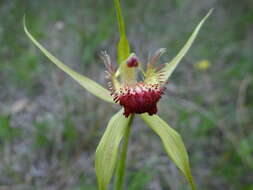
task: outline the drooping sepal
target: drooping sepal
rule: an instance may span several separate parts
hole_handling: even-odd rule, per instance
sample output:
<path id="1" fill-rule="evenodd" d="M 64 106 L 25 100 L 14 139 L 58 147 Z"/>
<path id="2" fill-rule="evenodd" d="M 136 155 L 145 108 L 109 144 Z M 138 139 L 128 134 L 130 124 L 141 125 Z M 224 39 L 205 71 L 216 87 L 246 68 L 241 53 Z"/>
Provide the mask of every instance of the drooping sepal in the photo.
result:
<path id="1" fill-rule="evenodd" d="M 38 47 L 46 57 L 58 67 L 66 73 L 76 81 L 83 87 L 91 93 L 96 96 L 107 102 L 113 103 L 113 100 L 111 96 L 110 97 L 110 92 L 94 81 L 76 72 L 64 64 L 59 60 L 55 57 L 38 42 L 31 34 L 28 30 L 25 23 L 25 18 L 24 16 L 23 23 L 24 30 L 26 34 L 36 47 Z"/>
<path id="2" fill-rule="evenodd" d="M 96 150 L 95 166 L 96 172 L 99 188 L 99 190 L 107 190 L 109 184 L 114 172 L 116 165 L 117 157 L 120 143 L 127 130 L 127 128 L 131 120 L 131 117 L 125 118 L 123 115 L 123 110 L 120 110 L 118 113 L 113 116 L 109 122 L 107 127 L 102 137 Z"/>
<path id="3" fill-rule="evenodd" d="M 142 114 L 141 117 L 144 121 L 161 139 L 164 146 L 165 150 L 169 157 L 183 173 L 185 176 L 190 185 L 192 190 L 196 190 L 196 189 L 191 172 L 190 167 L 188 155 L 185 147 L 180 135 L 158 116 L 157 115 L 151 116 L 147 114 Z"/>

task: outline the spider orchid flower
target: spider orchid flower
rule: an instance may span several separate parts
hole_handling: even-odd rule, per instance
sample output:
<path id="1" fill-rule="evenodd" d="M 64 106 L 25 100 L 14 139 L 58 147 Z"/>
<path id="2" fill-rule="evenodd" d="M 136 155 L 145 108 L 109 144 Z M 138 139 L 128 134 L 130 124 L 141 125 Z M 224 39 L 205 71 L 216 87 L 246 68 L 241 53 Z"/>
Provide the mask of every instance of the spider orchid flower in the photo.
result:
<path id="1" fill-rule="evenodd" d="M 44 53 L 46 57 L 50 60 L 58 67 L 66 73 L 92 94 L 105 101 L 111 103 L 118 104 L 125 109 L 122 109 L 111 118 L 99 144 L 96 151 L 95 167 L 98 182 L 99 190 L 107 190 L 112 177 L 115 171 L 117 160 L 119 160 L 118 171 L 116 177 L 120 178 L 116 184 L 116 190 L 121 189 L 124 172 L 125 158 L 129 134 L 134 114 L 138 114 L 149 127 L 160 137 L 168 156 L 182 172 L 184 174 L 192 189 L 195 190 L 195 185 L 191 174 L 188 156 L 185 146 L 179 134 L 157 115 L 157 103 L 161 98 L 164 93 L 165 86 L 168 79 L 180 61 L 188 51 L 196 37 L 201 27 L 212 11 L 211 9 L 206 16 L 199 23 L 183 47 L 175 57 L 169 62 L 162 65 L 162 67 L 158 67 L 156 63 L 160 56 L 165 52 L 164 48 L 157 50 L 147 64 L 147 70 L 143 69 L 138 57 L 134 53 L 130 53 L 130 49 L 126 34 L 119 0 L 114 0 L 117 18 L 119 26 L 120 38 L 118 45 L 118 70 L 113 67 L 110 57 L 106 52 L 102 52 L 101 56 L 106 66 L 106 76 L 109 81 L 109 90 L 103 87 L 96 82 L 76 72 L 68 67 L 55 57 L 38 42 L 27 29 L 24 18 L 23 23 L 25 32 L 32 42 L 36 46 Z M 124 137 L 124 144 L 122 145 L 121 158 L 118 158 L 120 143 Z M 143 80 L 137 80 L 137 71 L 143 75 Z"/>

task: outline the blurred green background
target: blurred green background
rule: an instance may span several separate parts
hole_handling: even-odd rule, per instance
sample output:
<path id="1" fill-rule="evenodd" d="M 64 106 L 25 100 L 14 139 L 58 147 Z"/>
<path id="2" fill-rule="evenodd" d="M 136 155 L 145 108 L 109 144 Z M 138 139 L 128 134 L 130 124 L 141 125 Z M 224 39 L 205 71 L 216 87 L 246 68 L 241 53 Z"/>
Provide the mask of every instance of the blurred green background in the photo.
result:
<path id="1" fill-rule="evenodd" d="M 22 18 L 25 12 L 28 27 L 33 35 L 58 58 L 74 69 L 106 86 L 104 75 L 104 66 L 99 57 L 100 51 L 106 49 L 116 63 L 116 46 L 118 35 L 112 0 L 54 0 L 0 0 L 0 190 L 97 190 L 94 166 L 94 155 L 96 147 L 110 117 L 114 114 L 118 107 L 104 103 L 84 90 L 45 58 L 26 37 L 22 27 Z M 178 131 L 182 136 L 189 152 L 192 169 L 196 182 L 200 190 L 253 190 L 253 62 L 253 0 L 122 0 L 123 11 L 126 21 L 127 33 L 132 49 L 144 63 L 157 48 L 166 47 L 168 52 L 162 57 L 160 63 L 170 60 L 178 52 L 202 17 L 213 7 L 214 11 L 202 29 L 196 41 L 171 78 L 165 95 L 159 104 L 159 115 Z M 180 172 L 166 157 L 160 141 L 142 121 L 137 119 L 131 135 L 131 140 L 128 155 L 127 190 L 185 190 L 190 189 Z"/>

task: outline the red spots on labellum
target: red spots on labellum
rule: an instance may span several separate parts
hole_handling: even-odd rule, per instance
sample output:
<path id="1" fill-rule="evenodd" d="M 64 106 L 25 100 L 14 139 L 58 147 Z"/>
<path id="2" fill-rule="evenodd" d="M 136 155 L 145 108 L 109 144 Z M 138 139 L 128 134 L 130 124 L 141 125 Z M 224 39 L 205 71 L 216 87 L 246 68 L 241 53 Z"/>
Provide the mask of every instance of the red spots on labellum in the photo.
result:
<path id="1" fill-rule="evenodd" d="M 139 114 L 146 113 L 146 112 L 150 115 L 156 114 L 157 112 L 157 103 L 163 94 L 165 87 L 163 87 L 158 84 L 150 85 L 152 84 L 146 84 L 142 82 L 138 82 L 134 87 L 125 87 L 119 90 L 119 92 L 115 92 L 113 93 L 114 99 L 115 102 L 119 102 L 120 105 L 124 107 L 124 114 L 127 118 L 130 114 L 135 113 Z"/>

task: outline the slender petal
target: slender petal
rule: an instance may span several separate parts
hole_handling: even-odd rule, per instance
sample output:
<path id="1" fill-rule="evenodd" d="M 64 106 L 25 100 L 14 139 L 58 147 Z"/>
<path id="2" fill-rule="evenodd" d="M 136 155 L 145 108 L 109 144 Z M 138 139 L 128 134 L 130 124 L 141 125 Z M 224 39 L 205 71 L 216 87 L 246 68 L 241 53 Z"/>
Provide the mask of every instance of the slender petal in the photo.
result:
<path id="1" fill-rule="evenodd" d="M 111 118 L 105 132 L 104 133 L 97 148 L 96 153 L 95 166 L 97 178 L 98 180 L 99 190 L 107 190 L 107 188 L 109 184 L 113 174 L 116 164 L 119 146 L 121 141 L 127 130 L 127 128 L 132 118 L 131 117 L 125 118 L 123 115 L 123 109 L 120 110 L 120 111 Z"/>
<path id="2" fill-rule="evenodd" d="M 191 186 L 192 190 L 195 190 L 195 186 L 193 180 L 190 169 L 189 160 L 187 152 L 183 142 L 179 134 L 173 129 L 164 121 L 158 116 L 157 115 L 151 116 L 147 114 L 142 114 L 141 117 L 144 121 L 161 139 L 163 143 L 165 149 L 168 155 L 177 166 L 184 174 L 187 180 Z"/>
<path id="3" fill-rule="evenodd" d="M 24 30 L 27 35 L 32 42 L 43 52 L 46 57 L 50 60 L 57 66 L 66 73 L 70 76 L 76 81 L 83 87 L 91 93 L 96 96 L 107 102 L 113 103 L 113 100 L 111 96 L 110 97 L 110 92 L 94 81 L 76 72 L 68 67 L 55 57 L 40 44 L 29 32 L 26 26 L 25 22 L 25 18 L 24 17 L 23 24 Z"/>
<path id="4" fill-rule="evenodd" d="M 165 48 L 159 48 L 151 58 L 147 66 L 147 70 L 145 74 L 145 82 L 149 84 L 159 84 L 163 85 L 165 82 L 163 78 L 164 74 L 164 73 L 161 69 L 161 67 L 157 67 L 157 62 L 158 60 L 161 56 L 163 54 L 167 51 L 166 50 Z"/>
<path id="5" fill-rule="evenodd" d="M 164 79 L 162 80 L 166 81 L 170 76 L 174 70 L 177 66 L 178 64 L 187 52 L 191 46 L 195 39 L 199 31 L 203 24 L 212 12 L 213 9 L 211 9 L 207 14 L 199 23 L 195 29 L 186 43 L 177 55 L 173 58 L 171 62 L 166 64 L 162 71 L 163 71 L 164 75 Z"/>

